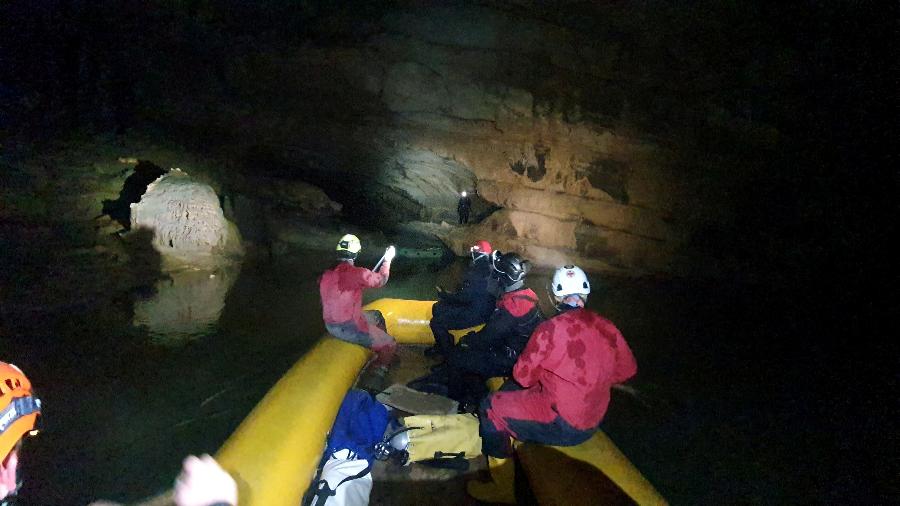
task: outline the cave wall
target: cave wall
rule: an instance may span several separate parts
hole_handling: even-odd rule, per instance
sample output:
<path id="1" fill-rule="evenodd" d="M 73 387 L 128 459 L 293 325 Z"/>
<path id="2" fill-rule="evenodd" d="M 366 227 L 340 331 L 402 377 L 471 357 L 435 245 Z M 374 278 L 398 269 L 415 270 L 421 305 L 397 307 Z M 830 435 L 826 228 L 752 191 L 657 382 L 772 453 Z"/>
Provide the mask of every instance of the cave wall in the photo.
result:
<path id="1" fill-rule="evenodd" d="M 486 233 L 504 247 L 527 250 L 537 263 L 549 265 L 565 259 L 636 273 L 682 271 L 694 233 L 708 224 L 729 222 L 728 192 L 740 187 L 740 178 L 724 183 L 716 178 L 735 164 L 707 153 L 686 163 L 684 150 L 706 151 L 710 128 L 748 141 L 746 150 L 771 149 L 778 133 L 762 121 L 747 121 L 757 110 L 751 95 L 741 96 L 743 73 L 754 63 L 766 61 L 759 73 L 792 65 L 789 52 L 767 61 L 765 47 L 756 55 L 725 50 L 742 25 L 753 25 L 766 16 L 742 2 L 729 6 L 708 2 L 696 7 L 507 1 L 417 3 L 311 2 L 228 7 L 204 2 L 133 5 L 126 12 L 71 5 L 84 27 L 71 31 L 73 57 L 67 62 L 79 71 L 75 89 L 66 96 L 81 110 L 92 106 L 110 111 L 116 130 L 154 127 L 232 161 L 216 182 L 239 200 L 263 183 L 317 185 L 340 208 L 344 218 L 381 229 L 402 222 L 432 231 L 434 224 L 453 221 L 457 191 L 474 190 L 488 205 L 503 209 L 486 223 L 438 234 L 460 254 L 475 236 Z M 97 35 L 89 27 L 107 25 L 119 37 Z M 141 55 L 130 66 L 119 66 L 127 55 Z M 117 76 L 94 83 L 81 75 Z M 255 205 L 255 214 L 268 213 L 266 206 Z M 120 17 L 138 18 L 119 24 Z"/>
<path id="2" fill-rule="evenodd" d="M 606 111 L 607 115 L 578 113 L 579 102 L 564 103 L 548 98 L 547 88 L 557 87 L 556 96 L 605 93 L 593 87 L 605 70 L 585 65 L 585 35 L 557 25 L 483 6 L 450 6 L 438 8 L 408 8 L 384 13 L 373 33 L 354 45 L 306 45 L 281 52 L 255 51 L 223 64 L 227 84 L 245 95 L 246 101 L 212 103 L 201 109 L 188 104 L 194 97 L 169 97 L 156 116 L 201 125 L 211 113 L 238 143 L 234 149 L 264 149 L 289 175 L 320 186 L 350 214 L 366 217 L 376 227 L 399 221 L 453 222 L 458 191 L 473 190 L 490 204 L 509 210 L 492 221 L 513 219 L 513 226 L 501 229 L 475 226 L 465 230 L 464 239 L 446 241 L 461 255 L 474 236 L 483 233 L 503 246 L 527 251 L 539 265 L 595 259 L 594 265 L 636 272 L 668 272 L 684 240 L 685 229 L 673 214 L 680 184 L 665 148 L 638 135 L 618 132 L 610 120 L 619 110 Z M 524 215 L 530 217 L 528 227 L 516 226 Z"/>

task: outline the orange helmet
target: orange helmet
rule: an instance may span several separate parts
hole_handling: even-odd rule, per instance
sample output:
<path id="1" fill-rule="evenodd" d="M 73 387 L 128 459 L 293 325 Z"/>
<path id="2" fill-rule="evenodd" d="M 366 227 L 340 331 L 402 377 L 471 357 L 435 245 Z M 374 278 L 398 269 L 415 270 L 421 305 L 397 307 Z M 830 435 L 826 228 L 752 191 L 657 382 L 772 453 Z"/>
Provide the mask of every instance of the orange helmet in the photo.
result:
<path id="1" fill-rule="evenodd" d="M 19 368 L 11 364 L 0 362 L 0 459 L 5 458 L 21 439 L 27 434 L 36 433 L 35 428 L 37 419 L 41 412 L 41 405 L 40 400 L 33 396 L 30 381 Z"/>

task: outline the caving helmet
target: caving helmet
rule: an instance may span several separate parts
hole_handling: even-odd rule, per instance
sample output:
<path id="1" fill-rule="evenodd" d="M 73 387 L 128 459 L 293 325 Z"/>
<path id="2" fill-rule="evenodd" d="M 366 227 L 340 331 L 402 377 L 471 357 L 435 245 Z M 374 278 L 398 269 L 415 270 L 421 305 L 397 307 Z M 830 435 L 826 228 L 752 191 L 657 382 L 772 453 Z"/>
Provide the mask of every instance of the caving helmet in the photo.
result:
<path id="1" fill-rule="evenodd" d="M 490 257 L 493 251 L 493 250 L 489 242 L 484 240 L 478 240 L 470 249 L 470 251 L 473 261 L 483 257 Z"/>
<path id="2" fill-rule="evenodd" d="M 36 428 L 41 411 L 41 401 L 33 395 L 31 384 L 29 380 L 19 368 L 11 364 L 0 362 L 0 460 L 4 459 L 16 446 L 21 439 L 27 435 L 35 435 L 37 432 Z"/>
<path id="3" fill-rule="evenodd" d="M 502 291 L 509 292 L 520 289 L 524 284 L 524 278 L 531 269 L 531 265 L 529 261 L 523 259 L 516 253 L 502 253 L 493 256 L 492 271 L 492 276 L 499 281 Z"/>
<path id="4" fill-rule="evenodd" d="M 337 253 L 339 258 L 343 260 L 355 260 L 361 248 L 361 244 L 359 238 L 352 234 L 345 234 L 339 241 L 336 248 Z"/>
<path id="5" fill-rule="evenodd" d="M 551 283 L 551 291 L 558 302 L 570 295 L 577 295 L 585 302 L 591 290 L 590 283 L 586 275 L 583 270 L 576 266 L 572 265 L 566 265 L 555 270 Z"/>

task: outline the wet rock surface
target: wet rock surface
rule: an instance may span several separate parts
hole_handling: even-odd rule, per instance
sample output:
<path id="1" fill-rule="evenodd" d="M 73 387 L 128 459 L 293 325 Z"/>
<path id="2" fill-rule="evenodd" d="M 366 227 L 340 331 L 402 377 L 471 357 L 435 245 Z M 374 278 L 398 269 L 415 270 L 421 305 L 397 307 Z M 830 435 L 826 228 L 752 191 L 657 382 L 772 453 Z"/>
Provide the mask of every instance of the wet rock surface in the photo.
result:
<path id="1" fill-rule="evenodd" d="M 174 169 L 149 184 L 139 203 L 131 204 L 131 230 L 147 229 L 153 232 L 152 245 L 165 259 L 190 266 L 207 267 L 231 261 L 243 253 L 240 236 L 235 225 L 226 219 L 220 205 L 219 198 L 210 186 L 193 180 L 184 172 L 179 169 Z"/>

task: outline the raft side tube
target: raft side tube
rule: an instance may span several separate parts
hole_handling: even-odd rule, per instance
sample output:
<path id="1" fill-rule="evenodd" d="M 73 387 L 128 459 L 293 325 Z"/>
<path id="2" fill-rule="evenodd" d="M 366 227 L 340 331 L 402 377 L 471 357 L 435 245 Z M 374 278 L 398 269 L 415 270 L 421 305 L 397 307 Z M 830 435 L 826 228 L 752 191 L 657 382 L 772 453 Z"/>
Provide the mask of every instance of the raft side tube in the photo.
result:
<path id="1" fill-rule="evenodd" d="M 432 308 L 436 301 L 432 300 L 425 301 L 387 298 L 383 298 L 374 301 L 365 306 L 363 310 L 376 310 L 380 311 L 385 320 L 388 334 L 392 336 L 399 344 L 434 344 L 434 338 L 429 325 L 432 315 Z M 479 325 L 471 328 L 450 331 L 456 341 L 464 335 L 470 332 L 479 330 L 484 325 Z"/>
<path id="2" fill-rule="evenodd" d="M 345 394 L 351 387 L 369 358 L 370 352 L 364 348 L 326 336 L 299 360 L 268 392 L 219 450 L 215 459 L 237 480 L 241 506 L 295 506 L 299 504 L 317 470 L 327 437 Z"/>
<path id="3" fill-rule="evenodd" d="M 297 506 L 315 474 L 325 443 L 343 398 L 368 360 L 370 352 L 364 348 L 326 336 L 299 360 L 272 388 L 228 439 L 216 455 L 216 459 L 238 482 L 241 506 Z M 599 431 L 591 439 L 581 445 L 570 447 L 551 447 L 574 459 L 589 464 L 602 472 L 638 504 L 667 504 L 663 498 L 604 433 Z M 363 309 L 379 309 L 385 317 L 388 333 L 404 344 L 433 344 L 429 323 L 433 301 L 416 301 L 396 299 L 378 299 Z M 564 472 L 558 468 L 550 472 L 541 472 L 542 477 L 552 480 L 555 472 Z M 560 505 L 572 497 L 558 497 Z M 455 332 L 457 338 L 472 329 Z"/>
<path id="4" fill-rule="evenodd" d="M 639 506 L 664 506 L 668 504 L 654 487 L 618 448 L 602 430 L 598 430 L 591 439 L 579 445 L 566 447 L 556 446 L 545 446 L 543 452 L 539 451 L 538 445 L 527 443 L 523 445 L 517 451 L 532 488 L 540 504 L 564 504 L 571 489 L 561 488 L 556 482 L 558 473 L 566 473 L 567 463 L 551 456 L 545 449 L 554 450 L 569 458 L 585 463 L 599 471 Z M 551 467 L 554 472 L 546 472 Z M 605 480 L 593 480 L 598 483 Z"/>

